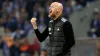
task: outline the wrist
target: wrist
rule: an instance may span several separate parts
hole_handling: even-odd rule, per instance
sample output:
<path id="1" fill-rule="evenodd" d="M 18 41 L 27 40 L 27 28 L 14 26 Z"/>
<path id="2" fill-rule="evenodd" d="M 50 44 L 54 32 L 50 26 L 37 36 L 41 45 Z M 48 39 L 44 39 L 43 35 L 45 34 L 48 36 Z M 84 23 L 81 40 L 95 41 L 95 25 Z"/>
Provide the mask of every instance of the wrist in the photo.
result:
<path id="1" fill-rule="evenodd" d="M 37 29 L 37 28 L 38 27 L 33 25 L 34 30 Z"/>
<path id="2" fill-rule="evenodd" d="M 33 27 L 35 31 L 37 28 L 37 27 Z"/>

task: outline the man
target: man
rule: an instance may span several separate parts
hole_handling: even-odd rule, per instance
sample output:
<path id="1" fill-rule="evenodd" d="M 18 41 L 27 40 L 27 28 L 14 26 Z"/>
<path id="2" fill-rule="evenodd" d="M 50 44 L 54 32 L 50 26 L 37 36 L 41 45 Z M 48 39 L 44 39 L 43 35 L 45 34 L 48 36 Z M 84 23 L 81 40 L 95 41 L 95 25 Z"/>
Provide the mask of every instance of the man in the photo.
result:
<path id="1" fill-rule="evenodd" d="M 99 37 L 100 37 L 100 13 L 98 13 L 100 12 L 96 13 L 94 20 L 93 18 L 90 24 L 90 28 L 88 33 L 89 35 L 90 36 L 94 38 Z"/>
<path id="2" fill-rule="evenodd" d="M 32 18 L 31 21 L 32 24 L 35 31 L 36 35 L 38 38 L 40 42 L 44 41 L 49 34 L 50 40 L 50 46 L 48 48 L 48 52 L 49 56 L 70 56 L 71 52 L 70 54 L 71 50 L 70 52 L 71 47 L 75 44 L 74 35 L 71 23 L 69 21 L 62 17 L 63 5 L 61 3 L 57 2 L 53 2 L 50 7 L 49 10 L 49 15 L 48 15 L 51 19 L 51 20 L 46 28 L 43 33 L 40 33 L 38 29 L 37 30 L 36 18 Z"/>

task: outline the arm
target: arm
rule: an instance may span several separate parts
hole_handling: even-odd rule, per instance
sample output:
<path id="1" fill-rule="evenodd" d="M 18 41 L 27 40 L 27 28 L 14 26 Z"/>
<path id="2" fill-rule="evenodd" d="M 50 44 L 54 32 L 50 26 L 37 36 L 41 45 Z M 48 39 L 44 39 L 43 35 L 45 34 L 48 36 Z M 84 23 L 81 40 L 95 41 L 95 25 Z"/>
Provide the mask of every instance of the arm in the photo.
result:
<path id="1" fill-rule="evenodd" d="M 32 18 L 31 21 L 33 27 L 35 31 L 37 37 L 40 42 L 44 41 L 48 35 L 49 33 L 48 28 L 47 26 L 43 33 L 40 33 L 38 29 L 37 30 L 36 18 Z"/>
<path id="2" fill-rule="evenodd" d="M 66 21 L 63 26 L 64 35 L 65 37 L 65 42 L 63 46 L 62 53 L 65 54 L 68 52 L 75 43 L 74 35 L 71 23 L 67 21 Z"/>
<path id="3" fill-rule="evenodd" d="M 43 33 L 39 33 L 41 32 L 37 29 L 35 29 L 35 32 L 37 37 L 40 42 L 44 41 L 48 35 L 49 33 L 48 28 L 47 26 Z"/>

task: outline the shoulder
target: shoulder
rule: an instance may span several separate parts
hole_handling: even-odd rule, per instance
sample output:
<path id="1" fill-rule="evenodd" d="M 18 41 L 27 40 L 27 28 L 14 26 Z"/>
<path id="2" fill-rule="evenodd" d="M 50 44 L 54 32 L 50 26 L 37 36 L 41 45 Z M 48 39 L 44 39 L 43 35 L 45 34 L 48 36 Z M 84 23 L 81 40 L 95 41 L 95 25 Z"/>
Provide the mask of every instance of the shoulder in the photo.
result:
<path id="1" fill-rule="evenodd" d="M 53 20 L 50 20 L 49 23 L 53 22 Z"/>
<path id="2" fill-rule="evenodd" d="M 67 21 L 69 21 L 65 18 L 61 18 L 61 21 L 65 23 Z"/>
<path id="3" fill-rule="evenodd" d="M 72 27 L 72 25 L 67 19 L 63 19 L 64 24 L 62 25 L 68 27 Z"/>
<path id="4" fill-rule="evenodd" d="M 66 24 L 72 24 L 65 18 L 61 18 L 61 20 L 64 24 L 68 25 Z"/>

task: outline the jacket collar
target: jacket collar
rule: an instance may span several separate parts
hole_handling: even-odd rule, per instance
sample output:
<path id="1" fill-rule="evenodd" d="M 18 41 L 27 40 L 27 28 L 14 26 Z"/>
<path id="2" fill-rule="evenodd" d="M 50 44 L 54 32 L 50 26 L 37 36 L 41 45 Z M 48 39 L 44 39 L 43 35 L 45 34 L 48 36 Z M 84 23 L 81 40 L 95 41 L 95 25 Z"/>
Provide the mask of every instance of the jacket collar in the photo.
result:
<path id="1" fill-rule="evenodd" d="M 60 16 L 55 20 L 52 21 L 57 22 L 61 20 L 62 16 L 63 15 Z"/>

